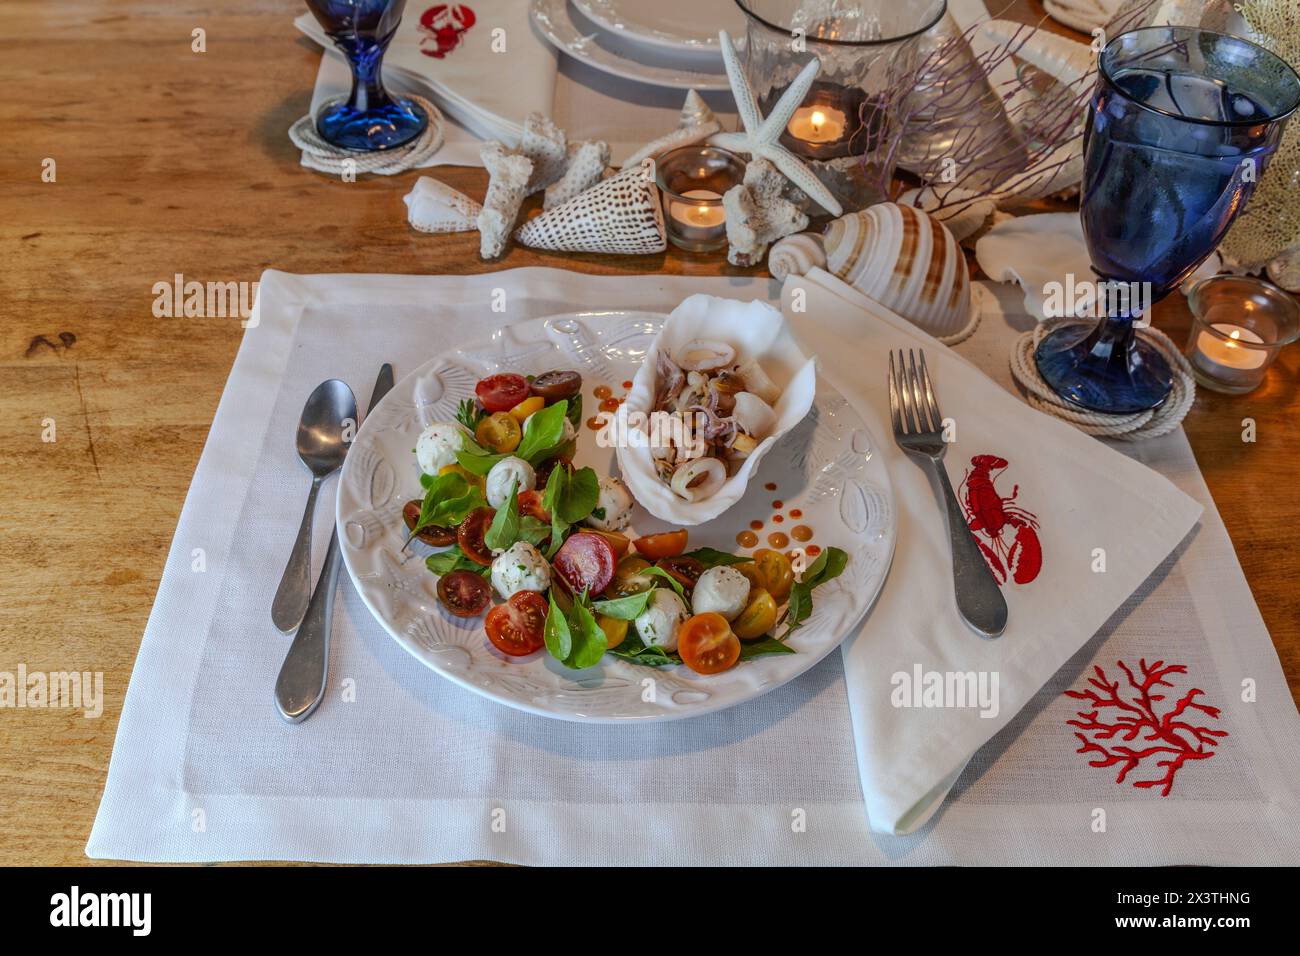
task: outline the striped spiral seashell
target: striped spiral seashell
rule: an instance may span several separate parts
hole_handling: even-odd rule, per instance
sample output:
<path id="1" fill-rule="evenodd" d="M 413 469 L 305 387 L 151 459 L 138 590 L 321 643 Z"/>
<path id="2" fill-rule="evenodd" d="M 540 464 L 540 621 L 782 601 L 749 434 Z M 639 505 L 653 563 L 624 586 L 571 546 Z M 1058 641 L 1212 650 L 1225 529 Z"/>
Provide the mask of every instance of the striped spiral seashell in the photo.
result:
<path id="1" fill-rule="evenodd" d="M 966 261 L 952 233 L 941 223 L 920 209 L 891 203 L 881 203 L 835 220 L 827 228 L 824 242 L 827 258 L 826 270 L 934 336 L 947 336 L 967 326 L 971 310 L 971 289 Z"/>
<path id="2" fill-rule="evenodd" d="M 790 275 L 803 276 L 816 267 L 825 267 L 826 257 L 821 236 L 813 233 L 800 233 L 794 235 L 786 236 L 773 245 L 768 255 L 768 269 L 772 276 L 779 281 L 783 281 Z"/>

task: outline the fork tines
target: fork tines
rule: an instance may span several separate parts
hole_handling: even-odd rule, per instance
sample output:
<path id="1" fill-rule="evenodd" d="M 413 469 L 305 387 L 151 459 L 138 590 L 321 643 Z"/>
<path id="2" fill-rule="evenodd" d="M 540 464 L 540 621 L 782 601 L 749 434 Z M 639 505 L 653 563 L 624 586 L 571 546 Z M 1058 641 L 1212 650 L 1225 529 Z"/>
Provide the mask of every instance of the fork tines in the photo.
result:
<path id="1" fill-rule="evenodd" d="M 897 354 L 897 365 L 893 350 L 889 356 L 889 392 L 891 413 L 894 431 L 899 435 L 912 434 L 940 433 L 943 419 L 939 409 L 926 364 L 924 350 L 908 349 L 906 364 L 901 348 Z M 919 371 L 917 360 L 916 352 L 920 352 Z"/>

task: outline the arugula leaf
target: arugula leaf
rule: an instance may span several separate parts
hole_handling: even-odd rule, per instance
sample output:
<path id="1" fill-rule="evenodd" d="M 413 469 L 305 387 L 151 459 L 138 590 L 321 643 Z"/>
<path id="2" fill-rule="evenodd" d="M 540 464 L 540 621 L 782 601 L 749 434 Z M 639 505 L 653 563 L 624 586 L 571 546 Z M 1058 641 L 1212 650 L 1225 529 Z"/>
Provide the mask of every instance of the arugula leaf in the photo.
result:
<path id="1" fill-rule="evenodd" d="M 654 565 L 650 565 L 639 573 L 654 575 L 661 577 L 667 581 L 678 595 L 685 601 L 686 597 L 683 585 L 663 569 Z M 690 606 L 688 601 L 686 606 Z"/>
<path id="2" fill-rule="evenodd" d="M 537 546 L 551 534 L 551 526 L 547 523 L 540 520 L 530 515 L 521 516 L 517 538 L 532 545 Z"/>
<path id="3" fill-rule="evenodd" d="M 635 633 L 630 633 L 618 647 L 608 650 L 610 654 L 637 664 L 655 667 L 661 667 L 682 663 L 680 656 L 675 652 L 670 652 L 659 646 L 646 646 Z"/>
<path id="4" fill-rule="evenodd" d="M 470 434 L 474 434 L 478 425 L 482 418 L 486 417 L 486 412 L 480 409 L 472 399 L 461 399 L 456 415 L 457 420 L 469 430 Z"/>
<path id="5" fill-rule="evenodd" d="M 599 483 L 595 470 L 587 466 L 572 473 L 565 482 L 562 492 L 558 497 L 558 509 L 561 520 L 569 524 L 575 524 L 590 515 L 595 507 L 599 497 Z M 563 468 L 557 467 L 552 471 L 563 471 Z"/>
<path id="6" fill-rule="evenodd" d="M 697 559 L 706 569 L 715 566 L 729 566 L 753 561 L 753 558 L 729 553 L 709 547 L 703 547 L 687 553 L 682 556 Z"/>
<path id="7" fill-rule="evenodd" d="M 548 592 L 549 608 L 544 627 L 544 642 L 551 656 L 563 662 L 570 656 L 572 645 L 572 639 L 569 625 L 564 613 L 559 607 L 552 592 Z"/>
<path id="8" fill-rule="evenodd" d="M 564 432 L 564 423 L 568 405 L 567 400 L 561 400 L 540 410 L 528 418 L 522 438 L 514 454 L 534 465 L 546 458 L 548 453 L 563 442 Z"/>
<path id="9" fill-rule="evenodd" d="M 594 605 L 595 611 L 607 617 L 631 621 L 641 614 L 646 608 L 653 589 L 648 589 L 641 593 L 613 599 L 596 601 Z"/>
<path id="10" fill-rule="evenodd" d="M 461 466 L 474 475 L 483 476 L 489 473 L 492 467 L 507 456 L 503 454 L 490 453 L 476 444 L 467 440 L 465 444 L 474 446 L 468 449 L 463 448 L 457 452 L 457 461 Z"/>
<path id="11" fill-rule="evenodd" d="M 427 484 L 419 516 L 407 539 L 407 543 L 421 530 L 429 526 L 450 527 L 457 525 L 472 511 L 484 504 L 482 492 L 475 486 L 471 486 L 460 474 L 449 473 L 432 477 Z"/>
<path id="12" fill-rule="evenodd" d="M 490 568 L 472 561 L 463 554 L 458 545 L 452 545 L 449 549 L 426 557 L 426 566 L 430 572 L 440 576 L 455 570 L 469 570 L 487 577 L 490 573 Z"/>
<path id="13" fill-rule="evenodd" d="M 787 627 L 783 640 L 806 621 L 812 611 L 812 592 L 814 588 L 839 576 L 846 566 L 848 556 L 843 550 L 829 546 L 804 572 L 800 580 L 792 586 L 786 617 Z"/>
<path id="14" fill-rule="evenodd" d="M 553 557 L 563 542 L 564 535 L 569 525 L 561 518 L 558 504 L 563 495 L 569 479 L 568 470 L 562 467 L 556 467 L 550 473 L 543 496 L 543 507 L 551 516 L 551 540 L 546 557 L 549 559 Z"/>
<path id="15" fill-rule="evenodd" d="M 773 654 L 785 654 L 796 653 L 794 649 L 786 644 L 770 636 L 766 636 L 756 641 L 750 642 L 741 642 L 741 650 L 738 660 L 742 661 Z"/>
<path id="16" fill-rule="evenodd" d="M 484 544 L 494 551 L 504 551 L 511 547 L 518 538 L 520 521 L 518 507 L 517 490 L 519 482 L 517 478 L 513 481 L 504 506 L 496 512 L 491 525 L 484 536 Z"/>
<path id="17" fill-rule="evenodd" d="M 565 666 L 575 669 L 581 669 L 593 666 L 599 661 L 607 649 L 608 643 L 605 633 L 599 626 L 587 604 L 584 596 L 575 602 L 569 621 L 572 637 L 573 651 L 564 661 Z"/>

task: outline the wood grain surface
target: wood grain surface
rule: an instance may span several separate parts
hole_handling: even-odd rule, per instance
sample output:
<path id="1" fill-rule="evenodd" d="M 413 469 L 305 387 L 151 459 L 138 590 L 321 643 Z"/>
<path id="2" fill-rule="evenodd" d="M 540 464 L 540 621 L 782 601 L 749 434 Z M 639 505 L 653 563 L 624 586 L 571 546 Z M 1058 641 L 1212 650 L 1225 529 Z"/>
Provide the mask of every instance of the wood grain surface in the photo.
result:
<path id="1" fill-rule="evenodd" d="M 290 25 L 302 6 L 292 0 L 245 0 L 237 5 L 165 0 L 6 0 L 0 7 L 0 131 L 0 318 L 0 671 L 103 671 L 106 701 L 100 720 L 66 709 L 0 710 L 0 864 L 79 864 L 105 779 L 121 705 L 179 512 L 242 334 L 237 319 L 154 318 L 152 286 L 180 272 L 190 279 L 252 282 L 268 267 L 292 272 L 465 273 L 538 265 L 610 274 L 733 272 L 721 255 L 687 259 L 676 252 L 642 257 L 560 256 L 515 249 L 489 265 L 477 257 L 477 234 L 431 238 L 407 228 L 401 199 L 418 173 L 346 183 L 304 170 L 285 130 L 307 109 L 321 53 Z M 1202 391 L 1185 427 L 1281 657 L 1293 694 L 1300 696 L 1300 554 L 1292 537 L 1300 526 L 1299 349 L 1292 348 L 1257 392 L 1235 399 Z M 1182 343 L 1190 317 L 1177 294 L 1157 309 L 1155 323 Z M 443 168 L 439 178 L 480 197 L 487 181 L 479 169 Z M 1043 14 L 1035 0 L 1017 0 L 1004 15 L 1035 23 Z M 206 30 L 207 53 L 191 52 L 191 31 Z M 1242 419 L 1257 421 L 1258 441 L 1242 443 Z M 56 161 L 56 181 L 42 182 L 44 160 Z M 51 420 L 56 441 L 42 441 Z"/>

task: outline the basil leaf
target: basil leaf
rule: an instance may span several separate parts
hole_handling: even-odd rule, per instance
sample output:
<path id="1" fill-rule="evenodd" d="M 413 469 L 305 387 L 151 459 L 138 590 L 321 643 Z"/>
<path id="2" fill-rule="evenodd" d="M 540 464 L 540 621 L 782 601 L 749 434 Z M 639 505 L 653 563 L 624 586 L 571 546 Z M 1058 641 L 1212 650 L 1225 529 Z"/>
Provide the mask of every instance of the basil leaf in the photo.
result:
<path id="1" fill-rule="evenodd" d="M 666 580 L 677 594 L 685 601 L 686 597 L 685 591 L 683 585 L 669 573 L 663 569 L 655 565 L 651 565 L 639 573 L 659 576 Z M 689 608 L 689 602 L 687 604 Z"/>
<path id="2" fill-rule="evenodd" d="M 839 576 L 847 565 L 847 554 L 839 548 L 829 547 L 804 571 L 801 580 L 792 586 L 786 617 L 787 629 L 782 639 L 785 639 L 808 619 L 812 611 L 812 592 L 814 588 Z"/>
<path id="3" fill-rule="evenodd" d="M 703 547 L 682 555 L 697 560 L 707 568 L 718 566 L 730 566 L 754 561 L 751 557 L 736 555 L 709 547 Z"/>
<path id="4" fill-rule="evenodd" d="M 572 652 L 564 662 L 565 666 L 575 669 L 582 669 L 593 666 L 599 661 L 607 649 L 608 643 L 604 631 L 599 626 L 584 599 L 580 598 L 575 604 L 570 616 L 569 624 L 572 632 Z"/>
<path id="5" fill-rule="evenodd" d="M 490 573 L 490 568 L 476 563 L 467 558 L 460 549 L 458 545 L 452 545 L 449 549 L 426 557 L 426 566 L 430 572 L 440 576 L 455 570 L 469 570 L 487 577 Z"/>
<path id="6" fill-rule="evenodd" d="M 632 621 L 644 611 L 651 595 L 652 588 L 640 593 L 614 599 L 596 601 L 594 605 L 595 611 L 607 617 Z"/>
<path id="7" fill-rule="evenodd" d="M 484 536 L 484 544 L 494 551 L 504 551 L 511 547 L 518 538 L 519 528 L 519 517 L 517 491 L 519 482 L 516 478 L 512 483 L 504 507 L 496 512 L 491 525 Z"/>
<path id="8" fill-rule="evenodd" d="M 741 651 L 738 659 L 742 661 L 773 654 L 785 654 L 796 653 L 794 649 L 786 644 L 770 636 L 766 636 L 756 641 L 750 642 L 741 642 Z"/>
<path id="9" fill-rule="evenodd" d="M 481 449 L 477 451 L 463 449 L 457 452 L 457 461 L 461 466 L 474 475 L 483 476 L 490 472 L 492 467 L 507 456 L 503 454 L 493 454 Z"/>
<path id="10" fill-rule="evenodd" d="M 544 642 L 551 656 L 563 662 L 570 656 L 572 645 L 572 639 L 569 625 L 564 613 L 557 604 L 553 594 L 548 590 L 549 608 L 544 627 Z"/>
<path id="11" fill-rule="evenodd" d="M 421 504 L 421 512 L 407 539 L 407 543 L 421 530 L 430 526 L 449 527 L 461 523 L 470 511 L 482 504 L 482 493 L 475 487 L 471 487 L 460 474 L 449 473 L 431 477 L 425 486 L 426 492 Z"/>
<path id="12" fill-rule="evenodd" d="M 569 524 L 575 524 L 590 515 L 595 507 L 599 496 L 599 483 L 595 471 L 588 466 L 574 472 L 566 481 L 562 492 L 558 497 L 558 509 L 561 520 Z M 558 467 L 551 472 L 565 470 Z"/>
<path id="13" fill-rule="evenodd" d="M 674 652 L 670 652 L 659 646 L 648 646 L 642 643 L 638 635 L 630 632 L 623 642 L 618 647 L 607 651 L 612 655 L 637 664 L 656 667 L 661 667 L 681 663 L 681 657 Z"/>
<path id="14" fill-rule="evenodd" d="M 566 416 L 575 429 L 581 428 L 582 408 L 582 396 L 580 392 L 572 397 L 569 401 Z"/>
<path id="15" fill-rule="evenodd" d="M 535 465 L 545 458 L 549 452 L 562 443 L 564 435 L 564 423 L 568 405 L 567 401 L 562 400 L 540 410 L 528 418 L 521 441 L 513 454 Z"/>
<path id="16" fill-rule="evenodd" d="M 520 518 L 517 540 L 525 541 L 532 545 L 537 546 L 551 534 L 551 526 L 544 522 L 530 515 L 525 515 Z"/>
<path id="17" fill-rule="evenodd" d="M 546 554 L 548 560 L 554 556 L 563 542 L 565 533 L 569 526 L 561 517 L 558 503 L 563 496 L 569 479 L 568 470 L 562 467 L 556 467 L 550 473 L 543 496 L 543 507 L 551 516 L 551 541 Z"/>

